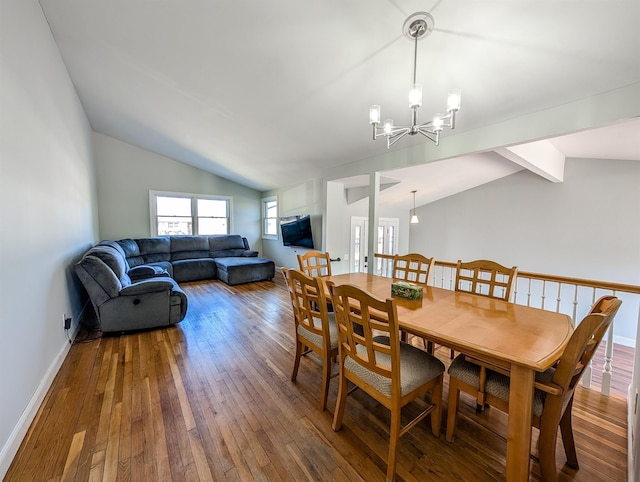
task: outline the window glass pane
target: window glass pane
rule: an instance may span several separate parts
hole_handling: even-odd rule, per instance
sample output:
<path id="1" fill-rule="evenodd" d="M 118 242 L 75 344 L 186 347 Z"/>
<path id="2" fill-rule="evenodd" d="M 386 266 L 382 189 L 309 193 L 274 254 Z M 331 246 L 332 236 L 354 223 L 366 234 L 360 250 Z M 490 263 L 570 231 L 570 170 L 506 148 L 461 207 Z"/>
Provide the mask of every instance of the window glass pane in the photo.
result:
<path id="1" fill-rule="evenodd" d="M 394 226 L 389 226 L 389 230 L 388 232 L 389 236 L 388 247 L 388 254 L 396 254 L 392 251 L 394 251 L 395 241 L 395 231 Z"/>
<path id="2" fill-rule="evenodd" d="M 158 235 L 192 235 L 192 217 L 163 217 L 161 216 L 157 218 L 158 226 Z"/>
<path id="3" fill-rule="evenodd" d="M 265 217 L 268 217 L 273 218 L 277 217 L 277 205 L 276 201 L 269 201 L 265 203 Z"/>
<path id="4" fill-rule="evenodd" d="M 197 212 L 199 217 L 201 216 L 220 217 L 225 218 L 227 215 L 227 201 L 225 200 L 197 199 Z"/>
<path id="5" fill-rule="evenodd" d="M 360 272 L 360 248 L 361 230 L 359 225 L 356 225 L 354 231 L 354 251 L 353 268 L 354 272 Z"/>
<path id="6" fill-rule="evenodd" d="M 227 227 L 227 218 L 204 218 L 198 217 L 198 227 L 199 233 L 197 234 L 203 235 L 224 234 L 228 234 Z"/>
<path id="7" fill-rule="evenodd" d="M 265 229 L 264 233 L 268 235 L 277 235 L 277 226 L 276 219 L 272 218 L 268 219 L 265 219 Z"/>
<path id="8" fill-rule="evenodd" d="M 165 197 L 157 196 L 156 200 L 157 216 L 191 216 L 191 198 Z"/>

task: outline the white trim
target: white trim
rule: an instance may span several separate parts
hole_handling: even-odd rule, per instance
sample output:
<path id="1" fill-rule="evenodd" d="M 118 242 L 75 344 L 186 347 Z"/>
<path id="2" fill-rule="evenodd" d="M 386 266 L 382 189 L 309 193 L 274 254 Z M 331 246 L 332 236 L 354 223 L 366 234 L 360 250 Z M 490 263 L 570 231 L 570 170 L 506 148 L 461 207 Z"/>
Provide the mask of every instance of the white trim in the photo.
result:
<path id="1" fill-rule="evenodd" d="M 69 342 L 65 341 L 58 354 L 53 360 L 46 373 L 10 435 L 5 444 L 0 452 L 0 480 L 4 478 L 31 424 L 38 412 L 44 399 L 69 351 L 72 345 Z M 76 327 L 73 337 L 77 332 L 77 324 Z"/>
<path id="2" fill-rule="evenodd" d="M 618 336 L 614 336 L 614 344 L 617 344 L 625 346 L 634 348 L 636 347 L 636 343 L 634 339 L 625 337 Z"/>
<path id="3" fill-rule="evenodd" d="M 279 240 L 278 224 L 279 214 L 279 208 L 278 197 L 275 195 L 261 198 L 261 223 L 260 230 L 262 239 L 271 240 Z M 265 224 L 265 204 L 271 201 L 276 201 L 276 215 L 275 219 L 276 225 L 276 235 L 265 234 L 264 230 Z"/>

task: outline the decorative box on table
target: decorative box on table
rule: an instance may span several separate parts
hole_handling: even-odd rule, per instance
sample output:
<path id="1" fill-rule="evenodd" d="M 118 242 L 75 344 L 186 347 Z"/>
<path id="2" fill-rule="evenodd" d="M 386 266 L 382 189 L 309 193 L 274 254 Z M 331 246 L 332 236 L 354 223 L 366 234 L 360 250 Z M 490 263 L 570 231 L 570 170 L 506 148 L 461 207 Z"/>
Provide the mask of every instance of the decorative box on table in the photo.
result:
<path id="1" fill-rule="evenodd" d="M 393 296 L 397 296 L 412 300 L 421 300 L 423 297 L 423 287 L 416 285 L 403 281 L 392 282 L 391 289 L 391 293 Z"/>

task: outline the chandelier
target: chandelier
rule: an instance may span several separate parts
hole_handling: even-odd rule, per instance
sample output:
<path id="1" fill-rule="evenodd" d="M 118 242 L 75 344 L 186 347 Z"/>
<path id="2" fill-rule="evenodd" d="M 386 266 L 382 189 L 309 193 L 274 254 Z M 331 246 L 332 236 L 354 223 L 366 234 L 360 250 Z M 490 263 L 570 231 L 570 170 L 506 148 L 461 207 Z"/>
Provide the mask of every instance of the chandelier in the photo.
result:
<path id="1" fill-rule="evenodd" d="M 447 115 L 436 114 L 433 119 L 418 125 L 417 116 L 418 110 L 422 104 L 422 86 L 416 82 L 416 71 L 418 40 L 427 37 L 434 29 L 434 18 L 427 12 L 416 12 L 408 17 L 403 25 L 403 32 L 405 36 L 414 42 L 413 84 L 409 94 L 409 104 L 412 119 L 410 126 L 394 126 L 392 118 L 385 120 L 382 127 L 379 127 L 381 116 L 381 105 L 371 105 L 370 110 L 370 123 L 373 127 L 373 140 L 383 136 L 387 138 L 387 149 L 407 134 L 411 135 L 422 134 L 437 145 L 439 144 L 439 135 L 443 128 L 455 129 L 455 116 L 460 107 L 461 94 L 459 90 L 453 91 L 449 94 L 447 102 Z"/>

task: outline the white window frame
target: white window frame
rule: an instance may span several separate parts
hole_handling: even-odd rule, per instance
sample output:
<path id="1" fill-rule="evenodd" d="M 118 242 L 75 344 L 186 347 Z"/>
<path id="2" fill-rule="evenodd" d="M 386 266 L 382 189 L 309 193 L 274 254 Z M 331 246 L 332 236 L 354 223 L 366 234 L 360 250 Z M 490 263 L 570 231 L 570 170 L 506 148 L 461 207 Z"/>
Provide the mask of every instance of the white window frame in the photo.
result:
<path id="1" fill-rule="evenodd" d="M 150 231 L 152 236 L 158 236 L 157 211 L 157 205 L 156 201 L 157 197 L 166 197 L 187 198 L 191 200 L 191 207 L 192 227 L 193 235 L 198 235 L 198 226 L 197 203 L 197 199 L 214 200 L 221 200 L 227 202 L 227 234 L 233 232 L 233 200 L 232 196 L 198 194 L 150 190 L 149 193 L 150 219 Z"/>
<path id="2" fill-rule="evenodd" d="M 277 240 L 279 239 L 278 226 L 278 213 L 279 209 L 277 196 L 269 196 L 261 199 L 261 231 L 262 239 Z M 267 218 L 266 214 L 267 212 L 267 203 L 274 202 L 275 200 L 276 206 L 276 214 L 275 218 Z M 266 233 L 266 219 L 274 219 L 276 227 L 276 234 L 270 234 Z"/>

